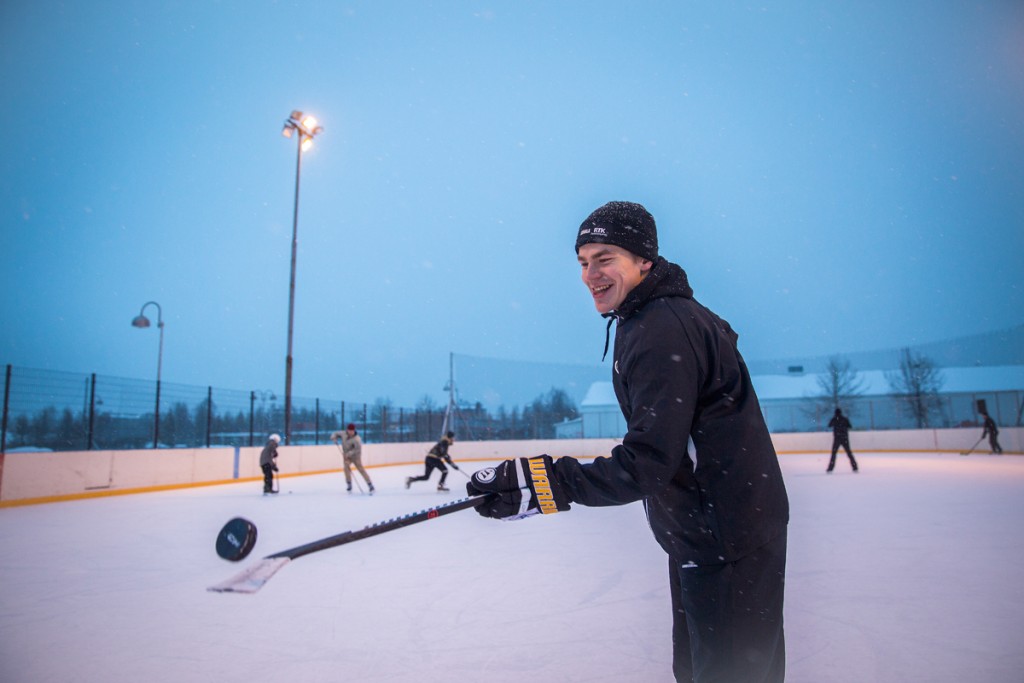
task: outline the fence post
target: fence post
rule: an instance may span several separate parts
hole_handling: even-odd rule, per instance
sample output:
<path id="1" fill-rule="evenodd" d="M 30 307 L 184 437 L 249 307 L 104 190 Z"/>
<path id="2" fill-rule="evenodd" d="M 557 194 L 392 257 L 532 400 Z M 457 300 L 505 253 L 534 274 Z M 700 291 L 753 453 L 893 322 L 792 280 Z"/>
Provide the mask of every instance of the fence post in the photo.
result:
<path id="1" fill-rule="evenodd" d="M 315 419 L 314 423 L 315 427 L 314 445 L 319 445 L 320 419 L 320 403 L 319 398 L 315 398 Z"/>
<path id="2" fill-rule="evenodd" d="M 12 369 L 12 365 L 7 363 L 5 374 L 5 383 L 2 418 L 2 427 L 0 427 L 0 453 L 5 453 L 6 449 L 6 441 L 9 413 L 9 399 Z"/>
<path id="3" fill-rule="evenodd" d="M 206 439 L 205 440 L 207 448 L 210 448 L 211 442 L 212 418 L 212 386 L 208 386 L 207 405 Z"/>
<path id="4" fill-rule="evenodd" d="M 255 391 L 251 389 L 250 396 L 250 410 L 249 433 L 249 447 L 253 447 L 254 429 L 254 413 L 255 395 Z"/>
<path id="5" fill-rule="evenodd" d="M 90 391 L 89 408 L 88 425 L 87 450 L 93 450 L 94 444 L 95 412 L 96 373 L 92 373 L 90 380 Z"/>

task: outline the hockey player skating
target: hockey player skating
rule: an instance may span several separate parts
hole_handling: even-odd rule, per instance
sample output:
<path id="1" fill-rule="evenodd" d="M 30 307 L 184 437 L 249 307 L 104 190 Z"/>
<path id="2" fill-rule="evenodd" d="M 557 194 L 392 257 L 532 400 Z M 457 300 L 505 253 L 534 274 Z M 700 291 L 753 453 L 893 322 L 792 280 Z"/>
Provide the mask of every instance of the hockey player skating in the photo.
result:
<path id="1" fill-rule="evenodd" d="M 448 452 L 448 447 L 456 440 L 454 431 L 448 431 L 430 450 L 425 459 L 425 473 L 418 477 L 408 477 L 405 482 L 407 490 L 413 482 L 429 480 L 434 469 L 440 470 L 441 476 L 437 488 L 439 492 L 449 491 L 445 484 L 448 472 L 445 461 L 456 470 L 460 469 L 454 463 Z"/>
<path id="2" fill-rule="evenodd" d="M 992 454 L 1002 454 L 1003 450 L 998 441 L 998 436 L 999 430 L 993 418 L 987 413 L 981 413 L 984 417 L 982 439 L 988 436 L 990 447 Z"/>
<path id="3" fill-rule="evenodd" d="M 609 507 L 643 500 L 652 532 L 669 557 L 673 622 L 674 670 L 677 681 L 781 683 L 785 672 L 783 609 L 788 515 L 788 499 L 777 458 L 733 330 L 723 320 L 695 300 L 683 269 L 659 256 L 654 218 L 639 204 L 613 201 L 597 210 L 581 224 L 575 243 L 584 281 L 598 311 L 616 325 L 612 370 L 614 389 L 628 428 L 621 444 L 587 465 L 569 456 L 555 460 L 547 455 L 509 460 L 475 473 L 466 488 L 470 494 L 495 493 L 499 495 L 476 509 L 485 517 L 510 519 L 569 510 L 571 503 Z"/>
<path id="4" fill-rule="evenodd" d="M 278 454 L 277 447 L 281 440 L 280 436 L 276 434 L 271 434 L 265 446 L 261 452 L 259 463 L 264 476 L 264 483 L 263 494 L 265 495 L 278 493 L 273 487 L 273 473 L 278 471 L 278 467 L 276 461 Z"/>
<path id="5" fill-rule="evenodd" d="M 337 445 L 340 439 L 343 457 L 344 473 L 346 484 L 346 491 L 352 492 L 352 465 L 356 468 L 368 485 L 368 490 L 371 495 L 375 490 L 374 486 L 361 461 L 361 453 L 362 443 L 354 423 L 349 423 L 345 431 L 334 431 L 329 438 Z"/>
<path id="6" fill-rule="evenodd" d="M 850 422 L 843 414 L 840 408 L 837 407 L 832 418 L 828 424 L 833 431 L 833 442 L 831 452 L 831 457 L 827 469 L 827 473 L 831 473 L 834 469 L 837 452 L 840 446 L 844 448 L 850 462 L 853 472 L 859 472 L 858 465 L 851 450 L 849 442 L 849 431 L 852 426 Z"/>

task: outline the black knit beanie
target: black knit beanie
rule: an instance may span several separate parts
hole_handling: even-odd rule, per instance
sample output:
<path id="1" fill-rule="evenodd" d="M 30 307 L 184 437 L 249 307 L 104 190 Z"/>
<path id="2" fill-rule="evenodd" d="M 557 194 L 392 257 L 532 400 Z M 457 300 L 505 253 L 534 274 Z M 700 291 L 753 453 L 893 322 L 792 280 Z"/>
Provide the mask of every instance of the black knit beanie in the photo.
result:
<path id="1" fill-rule="evenodd" d="M 658 258 L 658 247 L 656 225 L 653 217 L 642 205 L 630 202 L 612 201 L 600 207 L 584 220 L 579 229 L 575 246 L 577 254 L 582 245 L 590 243 L 599 243 L 615 245 L 643 258 L 653 261 Z"/>

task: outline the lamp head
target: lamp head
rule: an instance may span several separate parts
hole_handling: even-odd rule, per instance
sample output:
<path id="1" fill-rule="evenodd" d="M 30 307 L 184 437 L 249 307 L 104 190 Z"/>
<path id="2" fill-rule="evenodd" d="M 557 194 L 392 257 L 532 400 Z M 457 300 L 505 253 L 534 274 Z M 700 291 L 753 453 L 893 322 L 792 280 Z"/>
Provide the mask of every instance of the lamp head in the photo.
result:
<path id="1" fill-rule="evenodd" d="M 143 315 L 140 314 L 133 319 L 131 324 L 135 327 L 140 328 L 149 328 L 151 324 L 149 319 Z"/>

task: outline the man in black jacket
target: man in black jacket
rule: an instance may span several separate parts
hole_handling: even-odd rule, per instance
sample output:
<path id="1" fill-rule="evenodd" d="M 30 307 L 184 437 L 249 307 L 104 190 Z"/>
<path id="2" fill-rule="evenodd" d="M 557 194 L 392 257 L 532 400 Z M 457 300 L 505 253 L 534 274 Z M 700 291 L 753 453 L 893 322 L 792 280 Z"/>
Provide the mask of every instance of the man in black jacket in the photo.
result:
<path id="1" fill-rule="evenodd" d="M 859 472 L 858 465 L 851 450 L 849 440 L 849 431 L 852 426 L 850 422 L 842 413 L 841 408 L 837 407 L 832 418 L 828 424 L 833 431 L 833 441 L 830 461 L 827 469 L 827 473 L 831 473 L 834 469 L 837 452 L 841 445 L 844 449 L 849 459 L 853 472 Z"/>
<path id="2" fill-rule="evenodd" d="M 454 431 L 448 431 L 430 450 L 425 459 L 425 471 L 423 475 L 416 477 L 407 477 L 405 485 L 408 490 L 413 482 L 429 480 L 434 469 L 439 469 L 441 476 L 437 488 L 438 492 L 446 492 L 450 490 L 444 485 L 448 472 L 445 461 L 456 470 L 460 469 L 454 463 L 448 452 L 448 448 L 456 440 Z"/>
<path id="3" fill-rule="evenodd" d="M 590 506 L 621 505 L 642 500 L 654 535 L 669 557 L 673 615 L 674 671 L 677 681 L 780 682 L 785 676 L 783 609 L 788 500 L 779 464 L 743 359 L 737 349 L 737 336 L 726 322 L 696 301 L 683 269 L 659 256 L 654 218 L 638 203 L 612 202 L 597 209 L 581 224 L 575 243 L 583 278 L 598 311 L 616 325 L 612 382 L 628 428 L 621 445 L 587 465 L 567 456 L 554 460 L 547 455 L 509 460 L 474 474 L 467 488 L 470 494 L 498 493 L 477 509 L 483 516 L 510 519 L 568 510 L 572 502 Z"/>
<path id="4" fill-rule="evenodd" d="M 998 436 L 999 430 L 995 422 L 987 412 L 983 412 L 984 422 L 982 438 L 988 436 L 992 454 L 1002 454 L 1003 450 L 998 441 Z"/>

